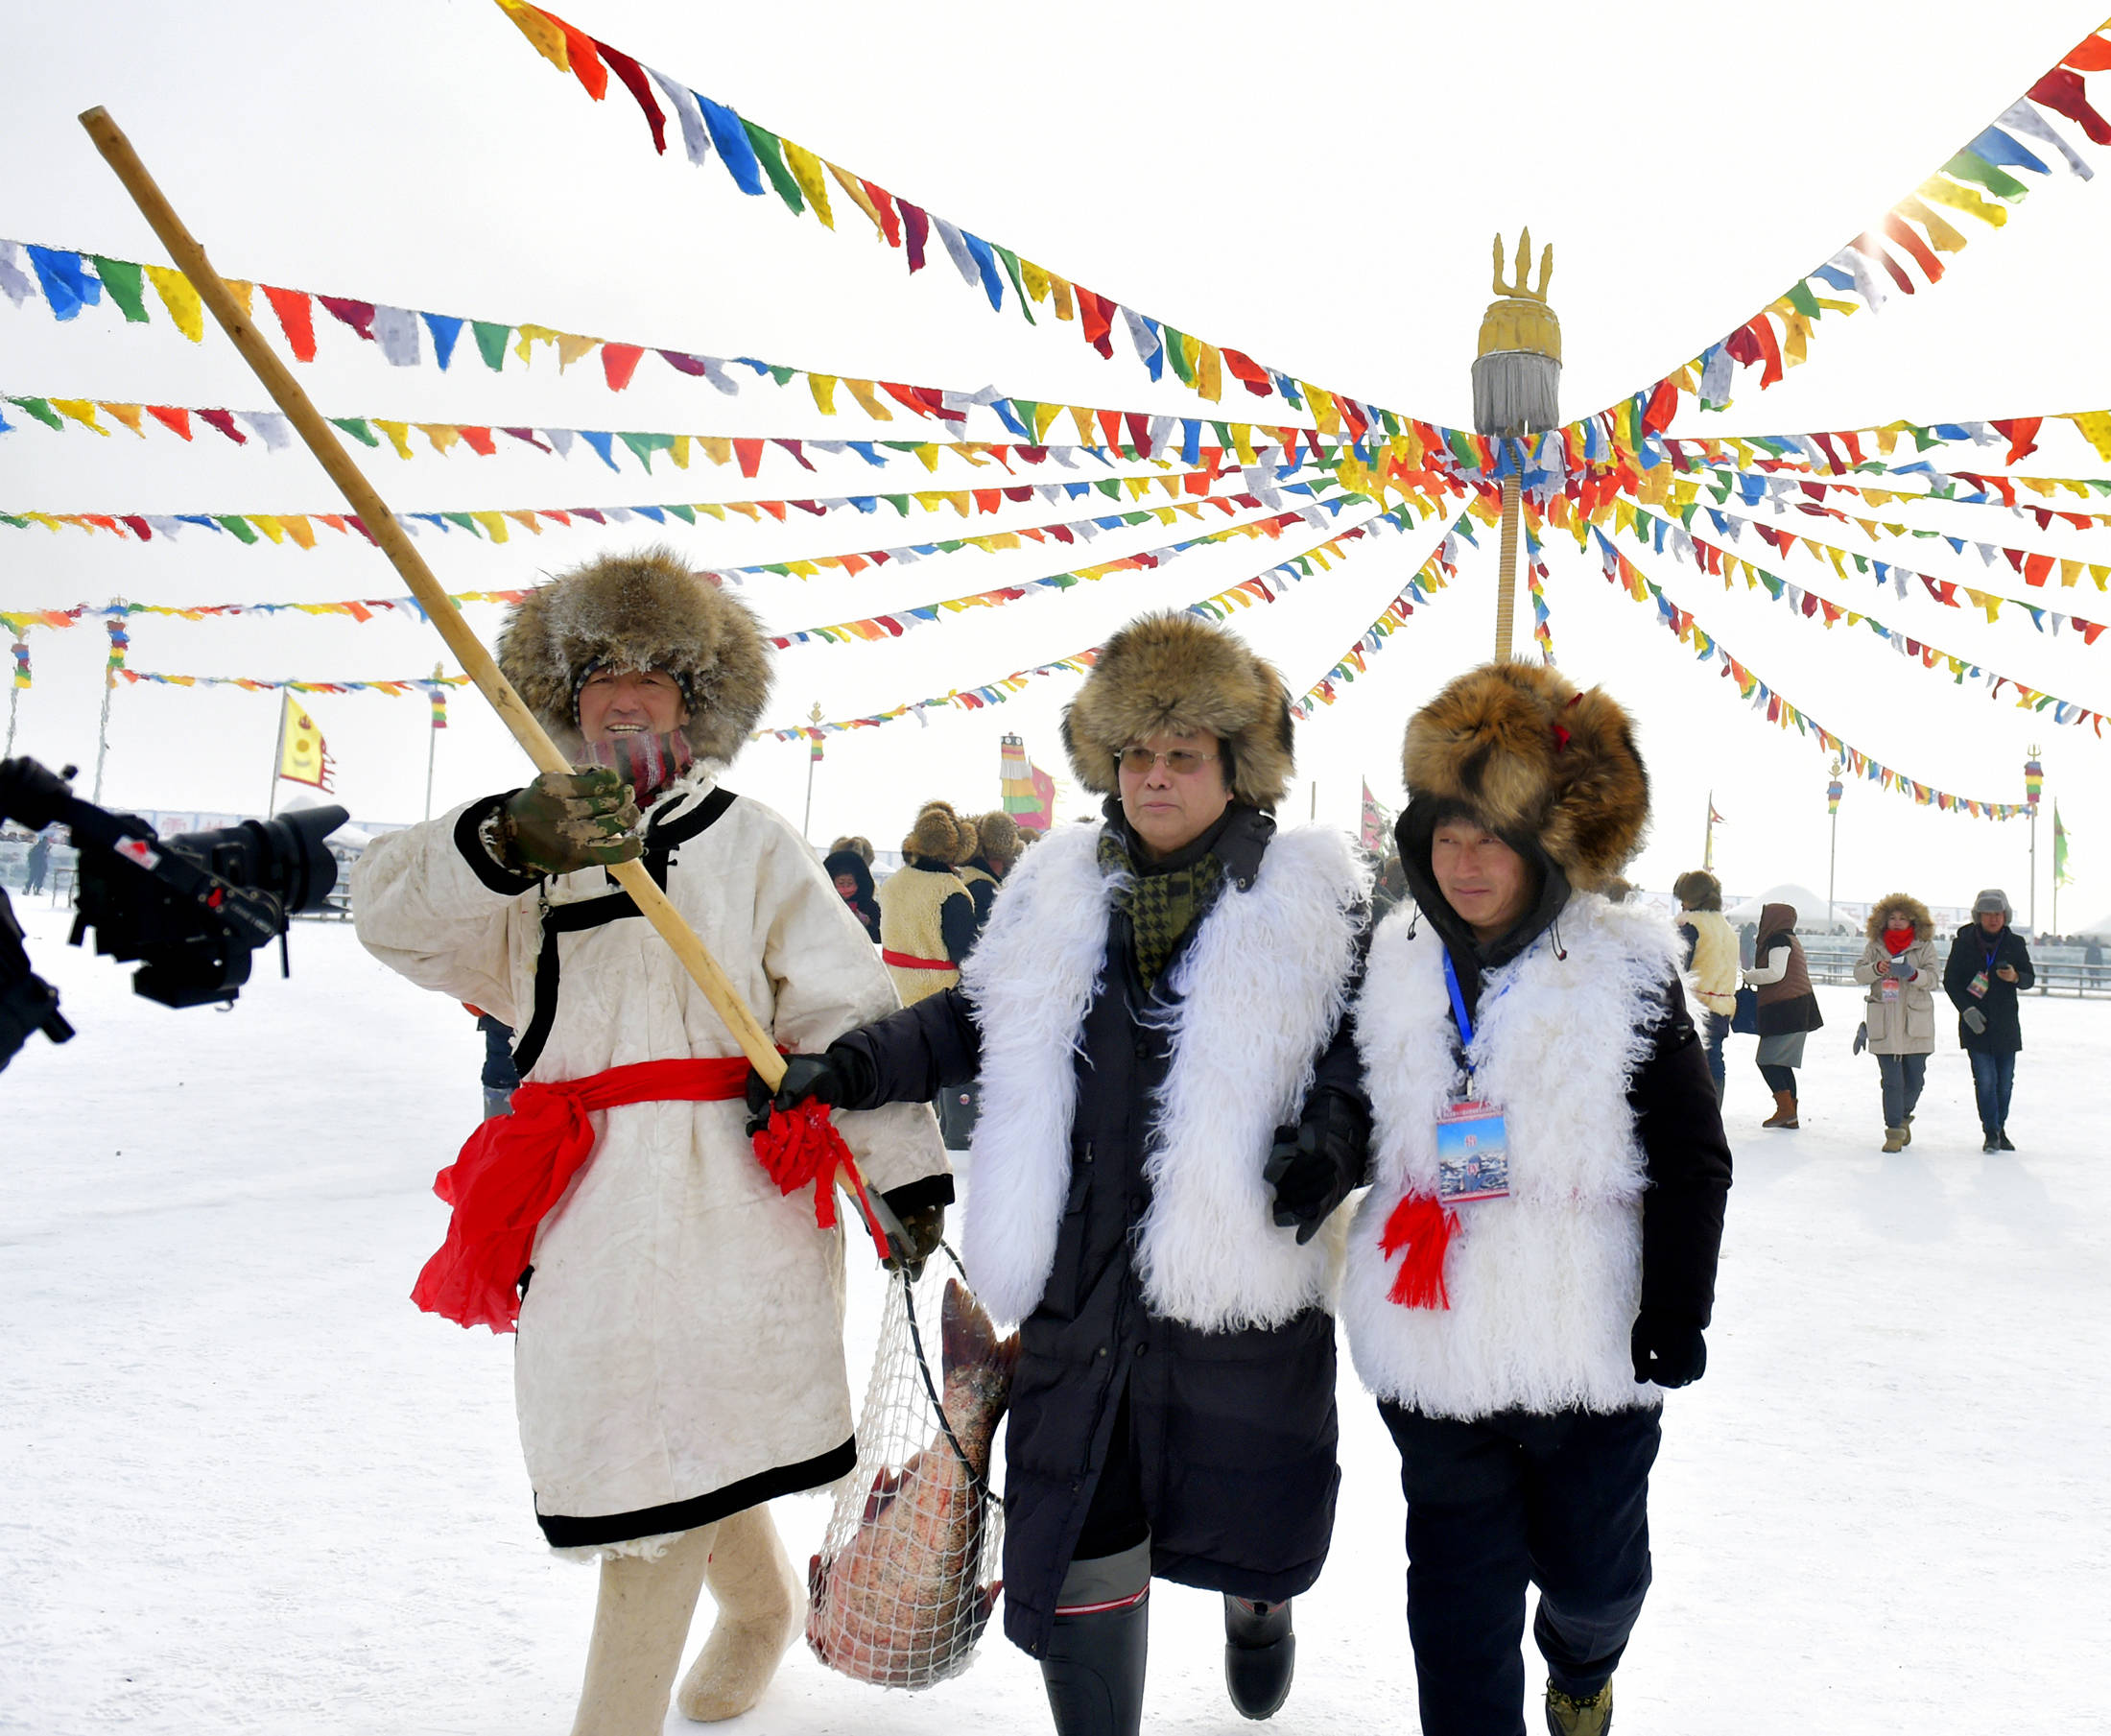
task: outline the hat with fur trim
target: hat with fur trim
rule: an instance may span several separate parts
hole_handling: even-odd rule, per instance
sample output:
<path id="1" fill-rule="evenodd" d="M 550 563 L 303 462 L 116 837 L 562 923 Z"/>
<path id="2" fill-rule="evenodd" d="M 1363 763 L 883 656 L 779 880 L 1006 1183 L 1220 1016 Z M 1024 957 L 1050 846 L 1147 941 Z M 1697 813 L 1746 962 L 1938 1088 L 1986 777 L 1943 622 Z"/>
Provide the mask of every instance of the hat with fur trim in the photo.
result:
<path id="1" fill-rule="evenodd" d="M 1456 678 L 1408 723 L 1402 769 L 1413 808 L 1457 807 L 1506 840 L 1535 844 L 1579 890 L 1600 891 L 1614 879 L 1641 843 L 1648 819 L 1648 780 L 1625 709 L 1599 689 L 1580 691 L 1552 667 L 1506 661 L 1486 664 Z"/>
<path id="2" fill-rule="evenodd" d="M 1009 864 L 1017 861 L 1024 847 L 1019 826 L 1009 814 L 1002 811 L 993 811 L 974 818 L 972 823 L 976 832 L 979 845 L 977 853 L 985 858 Z"/>
<path id="3" fill-rule="evenodd" d="M 772 679 L 768 644 L 747 607 L 692 570 L 675 551 L 663 547 L 602 557 L 556 576 L 529 594 L 509 617 L 498 641 L 498 666 L 562 751 L 576 759 L 584 745 L 578 725 L 577 694 L 585 676 L 594 666 L 667 671 L 682 685 L 690 715 L 682 730 L 700 758 L 729 763 L 759 721 Z"/>
<path id="4" fill-rule="evenodd" d="M 1159 733 L 1207 732 L 1218 737 L 1226 757 L 1223 771 L 1234 800 L 1256 809 L 1270 810 L 1287 797 L 1294 766 L 1290 697 L 1280 675 L 1231 632 L 1184 610 L 1138 616 L 1106 640 L 1084 685 L 1062 715 L 1061 735 L 1074 770 L 1083 787 L 1101 796 L 1118 793 L 1116 758 L 1124 748 Z"/>
<path id="5" fill-rule="evenodd" d="M 905 855 L 925 858 L 955 866 L 967 862 L 976 852 L 978 841 L 975 825 L 961 817 L 949 802 L 935 800 L 924 804 L 902 846 Z"/>
<path id="6" fill-rule="evenodd" d="M 1895 915 L 1905 915 L 1910 918 L 1917 939 L 1931 939 L 1934 934 L 1934 922 L 1929 907 L 1923 902 L 1904 892 L 1892 892 L 1878 900 L 1872 908 L 1865 925 L 1865 936 L 1870 941 L 1881 939 L 1891 916 Z"/>

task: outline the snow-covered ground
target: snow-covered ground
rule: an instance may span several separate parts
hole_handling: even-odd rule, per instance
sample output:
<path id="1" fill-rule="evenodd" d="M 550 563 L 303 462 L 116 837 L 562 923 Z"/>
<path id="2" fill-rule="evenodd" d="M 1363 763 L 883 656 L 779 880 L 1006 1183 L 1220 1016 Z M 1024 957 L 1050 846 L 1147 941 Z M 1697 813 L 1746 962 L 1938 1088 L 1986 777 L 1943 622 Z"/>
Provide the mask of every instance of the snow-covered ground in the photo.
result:
<path id="1" fill-rule="evenodd" d="M 568 1728 L 594 1597 L 594 1572 L 551 1558 L 533 1523 L 512 1426 L 510 1344 L 416 1314 L 405 1293 L 444 1225 L 428 1184 L 477 1116 L 479 1039 L 460 1008 L 391 978 L 337 925 L 299 924 L 289 984 L 267 954 L 236 1011 L 171 1012 L 131 997 L 126 970 L 62 947 L 63 916 L 39 905 L 26 913 L 37 967 L 60 986 L 80 1037 L 60 1050 L 36 1037 L 0 1083 L 0 1729 L 28 1731 L 561 1732 Z M 1652 1506 L 1657 1581 L 1619 1682 L 1622 1731 L 2100 1731 L 2105 1725 L 2100 1618 L 2111 1603 L 2111 1505 L 2105 1498 L 2111 1004 L 2028 1000 L 2010 1156 L 1981 1155 L 1964 1059 L 1945 1040 L 1908 1152 L 1883 1156 L 1875 1065 L 1849 1057 L 1856 991 L 1821 988 L 1830 1026 L 1812 1042 L 1800 1132 L 1768 1132 L 1749 1038 L 1736 1039 L 1729 1113 L 1739 1161 L 1708 1378 L 1672 1399 Z M 1343 1392 L 1344 1486 L 1332 1564 L 1298 1610 L 1299 1677 L 1279 1730 L 1412 1729 L 1396 1460 L 1367 1398 Z M 1030 1732 L 1047 1728 L 1036 1668 L 996 1636 L 968 1674 L 923 1697 L 883 1693 L 834 1676 L 798 1649 L 744 1729 L 792 1733 Z M 1187 1731 L 1245 1728 L 1223 1699 L 1216 1599 L 1164 1585 L 1154 1594 L 1150 1726 Z M 778 1520 L 801 1563 L 826 1521 L 819 1500 L 779 1503 Z M 860 1387 L 880 1287 L 867 1272 L 854 1293 L 854 1384 Z"/>

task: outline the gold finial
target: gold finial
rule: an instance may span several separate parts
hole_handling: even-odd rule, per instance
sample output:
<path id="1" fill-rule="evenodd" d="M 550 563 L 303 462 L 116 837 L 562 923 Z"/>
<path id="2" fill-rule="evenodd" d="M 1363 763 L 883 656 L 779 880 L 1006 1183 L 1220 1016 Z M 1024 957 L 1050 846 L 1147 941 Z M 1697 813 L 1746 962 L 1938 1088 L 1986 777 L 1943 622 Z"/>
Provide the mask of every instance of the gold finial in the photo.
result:
<path id="1" fill-rule="evenodd" d="M 1523 350 L 1560 359 L 1559 322 L 1547 302 L 1553 266 L 1553 249 L 1549 243 L 1541 253 L 1537 288 L 1530 287 L 1531 246 L 1529 226 L 1522 231 L 1515 257 L 1514 282 L 1506 282 L 1503 237 L 1498 232 L 1493 243 L 1493 287 L 1500 299 L 1491 304 L 1482 321 L 1478 353 L 1483 356 L 1500 350 Z"/>

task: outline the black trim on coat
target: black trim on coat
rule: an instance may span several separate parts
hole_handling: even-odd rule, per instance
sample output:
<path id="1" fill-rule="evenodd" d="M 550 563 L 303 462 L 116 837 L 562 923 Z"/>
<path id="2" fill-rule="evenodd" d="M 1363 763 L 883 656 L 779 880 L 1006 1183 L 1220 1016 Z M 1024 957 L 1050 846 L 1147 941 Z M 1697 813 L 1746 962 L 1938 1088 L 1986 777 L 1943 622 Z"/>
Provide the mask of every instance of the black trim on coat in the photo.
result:
<path id="1" fill-rule="evenodd" d="M 602 1546 L 699 1528 L 779 1497 L 818 1487 L 847 1475 L 857 1463 L 855 1436 L 835 1448 L 809 1460 L 769 1470 L 689 1499 L 616 1514 L 581 1516 L 535 1513 L 549 1546 L 561 1549 Z"/>
<path id="2" fill-rule="evenodd" d="M 557 1012 L 561 970 L 557 937 L 640 915 L 629 892 L 620 892 L 600 897 L 547 907 L 542 912 L 542 942 L 535 969 L 534 1011 L 512 1051 L 515 1068 L 524 1078 L 537 1061 L 551 1033 Z M 733 792 L 716 786 L 696 807 L 665 823 L 649 825 L 643 861 L 653 881 L 664 891 L 674 849 L 710 828 L 737 799 Z"/>
<path id="3" fill-rule="evenodd" d="M 516 896 L 539 885 L 540 875 L 514 871 L 497 863 L 484 846 L 479 831 L 489 818 L 520 792 L 516 790 L 504 792 L 469 804 L 458 817 L 452 837 L 459 853 L 483 885 L 493 892 L 510 896 Z"/>

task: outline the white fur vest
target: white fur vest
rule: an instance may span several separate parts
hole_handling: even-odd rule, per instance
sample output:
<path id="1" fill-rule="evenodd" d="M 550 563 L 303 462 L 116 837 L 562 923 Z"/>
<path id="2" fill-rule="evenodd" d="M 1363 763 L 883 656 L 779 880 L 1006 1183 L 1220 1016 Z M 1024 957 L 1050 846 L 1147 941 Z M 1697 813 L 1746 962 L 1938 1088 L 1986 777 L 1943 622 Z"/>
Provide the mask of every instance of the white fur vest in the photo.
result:
<path id="1" fill-rule="evenodd" d="M 1550 935 L 1483 980 L 1473 1044 L 1474 1094 L 1503 1107 L 1509 1140 L 1510 1197 L 1461 1205 L 1443 1269 L 1449 1308 L 1408 1308 L 1388 1298 L 1397 1268 L 1380 1248 L 1387 1221 L 1406 1194 L 1435 1195 L 1436 1113 L 1465 1083 L 1458 1065 L 1438 934 L 1403 906 L 1378 927 L 1356 1013 L 1359 1042 L 1374 1115 L 1373 1186 L 1351 1225 L 1342 1311 L 1358 1373 L 1376 1394 L 1433 1415 L 1470 1418 L 1506 1409 L 1610 1411 L 1659 1403 L 1659 1389 L 1634 1381 L 1628 1339 L 1640 1297 L 1643 1158 L 1626 1092 L 1651 1046 L 1649 1003 L 1677 972 L 1679 947 L 1663 918 L 1579 893 L 1560 913 L 1558 952 Z"/>
<path id="2" fill-rule="evenodd" d="M 1136 1248 L 1144 1296 L 1154 1312 L 1210 1331 L 1280 1324 L 1313 1304 L 1330 1305 L 1339 1269 L 1339 1244 L 1323 1236 L 1300 1248 L 1292 1230 L 1272 1225 L 1272 1194 L 1261 1176 L 1274 1127 L 1295 1121 L 1321 1054 L 1342 1016 L 1367 878 L 1341 833 L 1303 827 L 1272 839 L 1249 891 L 1228 883 L 1173 969 L 1169 1070 L 1153 1111 L 1146 1165 L 1153 1195 Z M 1103 975 L 1116 877 L 1104 876 L 1096 858 L 1101 825 L 1061 827 L 1014 868 L 962 975 L 982 1030 L 982 1105 L 974 1136 L 963 1244 L 968 1277 L 993 1315 L 1015 1321 L 1036 1307 L 1051 1271 L 1069 1182 L 1078 1049 L 1085 1017 Z"/>

